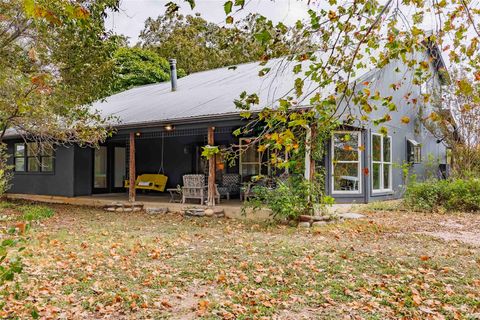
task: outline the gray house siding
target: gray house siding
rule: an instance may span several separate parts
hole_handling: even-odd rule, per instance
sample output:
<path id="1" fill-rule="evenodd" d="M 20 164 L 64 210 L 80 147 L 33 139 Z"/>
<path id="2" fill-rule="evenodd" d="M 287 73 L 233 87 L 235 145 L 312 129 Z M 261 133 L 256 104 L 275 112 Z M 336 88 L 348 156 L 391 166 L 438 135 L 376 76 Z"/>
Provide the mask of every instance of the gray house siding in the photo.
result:
<path id="1" fill-rule="evenodd" d="M 93 176 L 93 148 L 82 148 L 78 146 L 75 146 L 74 151 L 74 196 L 83 196 L 92 194 Z"/>
<path id="2" fill-rule="evenodd" d="M 67 196 L 71 197 L 75 196 L 90 195 L 92 188 L 92 148 L 81 148 L 77 146 L 59 146 L 54 153 L 54 172 L 13 172 L 13 177 L 9 193 L 48 195 Z M 21 140 L 12 140 L 7 143 L 9 154 L 13 154 L 14 144 L 24 142 Z M 13 157 L 9 157 L 9 164 L 13 165 Z"/>
<path id="3" fill-rule="evenodd" d="M 393 61 L 382 69 L 368 74 L 357 81 L 356 90 L 361 90 L 366 86 L 362 83 L 368 82 L 370 91 L 374 93 L 377 89 L 381 96 L 392 96 L 394 102 L 397 106 L 397 111 L 390 111 L 381 105 L 381 102 L 377 103 L 377 108 L 369 115 L 370 119 L 377 119 L 382 117 L 387 113 L 391 115 L 391 120 L 376 126 L 370 121 L 363 122 L 357 121 L 353 127 L 362 128 L 362 138 L 365 149 L 362 155 L 362 169 L 368 168 L 368 175 L 361 171 L 362 187 L 362 195 L 350 195 L 332 193 L 331 146 L 329 148 L 327 163 L 327 184 L 329 194 L 333 196 L 338 203 L 347 202 L 368 202 L 380 200 L 394 199 L 402 196 L 405 189 L 405 183 L 401 166 L 407 162 L 407 140 L 412 139 L 420 143 L 422 151 L 422 163 L 412 164 L 409 175 L 415 175 L 417 180 L 424 180 L 429 176 L 431 169 L 436 170 L 435 166 L 428 168 L 428 158 L 432 158 L 434 163 L 446 164 L 446 146 L 442 143 L 438 143 L 436 138 L 424 127 L 420 120 L 421 115 L 428 115 L 433 107 L 428 103 L 423 103 L 419 86 L 412 85 L 413 73 L 400 61 Z M 382 126 L 386 127 L 391 140 L 393 169 L 392 170 L 392 191 L 379 193 L 372 191 L 372 157 L 371 138 L 373 133 L 379 133 Z M 435 68 L 431 65 L 431 78 L 428 83 L 428 91 L 440 90 L 441 83 Z M 417 61 L 428 61 L 429 56 L 425 53 L 418 53 Z M 359 108 L 352 107 L 352 111 L 358 120 L 361 116 Z M 403 116 L 407 116 L 411 121 L 407 124 L 402 122 Z M 390 87 L 394 83 L 401 84 L 397 90 Z M 417 99 L 417 104 L 412 104 L 412 99 Z"/>
<path id="4" fill-rule="evenodd" d="M 50 195 L 74 196 L 74 159 L 74 147 L 60 147 L 55 151 L 54 168 L 54 172 L 14 172 L 9 193 L 15 193 L 31 194 Z M 13 154 L 14 144 L 24 142 L 22 141 L 9 141 L 7 145 L 9 154 Z M 8 162 L 13 165 L 13 158 L 11 157 Z"/>

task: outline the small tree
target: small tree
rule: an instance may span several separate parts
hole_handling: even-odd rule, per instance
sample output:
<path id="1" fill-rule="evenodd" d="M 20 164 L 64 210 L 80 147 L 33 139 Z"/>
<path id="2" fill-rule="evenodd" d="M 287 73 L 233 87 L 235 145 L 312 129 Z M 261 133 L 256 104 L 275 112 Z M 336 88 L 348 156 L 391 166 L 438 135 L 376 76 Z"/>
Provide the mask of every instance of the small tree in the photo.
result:
<path id="1" fill-rule="evenodd" d="M 107 10 L 117 10 L 118 0 L 71 1 L 53 0 L 12 0 L 0 2 L 0 144 L 3 152 L 3 139 L 8 134 L 17 134 L 25 140 L 42 141 L 45 148 L 51 148 L 59 144 L 69 144 L 73 143 L 94 145 L 109 136 L 108 120 L 90 107 L 92 102 L 109 94 L 113 73 L 113 54 L 117 47 L 117 39 L 105 31 L 104 20 Z M 8 185 L 8 169 L 6 165 L 6 157 L 0 158 L 0 191 L 4 192 Z"/>
<path id="2" fill-rule="evenodd" d="M 36 139 L 54 144 L 67 143 L 93 144 L 108 137 L 107 120 L 90 107 L 90 103 L 104 96 L 109 92 L 113 73 L 113 54 L 117 48 L 116 40 L 105 31 L 104 20 L 108 9 L 117 10 L 118 0 L 73 1 L 49 0 L 12 0 L 0 2 L 0 89 L 0 143 L 8 132 L 13 131 L 26 139 Z"/>
<path id="3" fill-rule="evenodd" d="M 479 176 L 480 172 L 480 76 L 476 79 L 469 76 L 467 71 L 463 69 L 453 69 L 451 72 L 451 83 L 443 88 L 441 93 L 436 94 L 437 102 L 432 113 L 428 114 L 423 120 L 426 126 L 440 141 L 444 141 L 451 149 L 452 163 L 452 172 L 456 177 L 464 178 L 473 175 Z"/>

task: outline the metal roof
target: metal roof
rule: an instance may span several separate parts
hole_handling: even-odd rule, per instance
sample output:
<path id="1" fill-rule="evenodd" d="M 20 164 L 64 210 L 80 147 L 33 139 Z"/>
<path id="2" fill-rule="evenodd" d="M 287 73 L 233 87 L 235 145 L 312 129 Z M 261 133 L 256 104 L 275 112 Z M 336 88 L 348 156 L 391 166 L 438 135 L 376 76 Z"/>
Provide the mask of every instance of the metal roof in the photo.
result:
<path id="1" fill-rule="evenodd" d="M 111 96 L 102 101 L 93 104 L 93 108 L 97 110 L 104 116 L 113 116 L 117 118 L 114 124 L 120 126 L 126 126 L 136 124 L 161 123 L 170 121 L 189 120 L 197 118 L 210 118 L 221 116 L 238 114 L 240 110 L 235 107 L 234 100 L 239 98 L 240 94 L 244 91 L 248 94 L 256 93 L 260 99 L 260 104 L 252 106 L 253 110 L 258 110 L 266 106 L 271 105 L 287 94 L 292 95 L 295 78 L 302 77 L 301 73 L 296 75 L 292 72 L 293 62 L 285 59 L 273 59 L 262 67 L 258 62 L 238 65 L 234 67 L 216 69 L 192 74 L 179 79 L 177 91 L 171 91 L 171 82 L 166 82 L 133 88 Z M 304 92 L 310 92 L 314 87 L 314 83 L 307 83 L 304 88 Z M 267 74 L 262 77 L 258 75 L 263 68 L 271 68 Z"/>

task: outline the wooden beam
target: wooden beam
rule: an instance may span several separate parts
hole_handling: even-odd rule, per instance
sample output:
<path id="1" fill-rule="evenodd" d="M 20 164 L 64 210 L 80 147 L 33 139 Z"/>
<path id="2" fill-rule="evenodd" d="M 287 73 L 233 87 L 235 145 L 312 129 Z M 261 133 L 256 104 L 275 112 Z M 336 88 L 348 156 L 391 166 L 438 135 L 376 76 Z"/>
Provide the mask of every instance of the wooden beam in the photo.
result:
<path id="1" fill-rule="evenodd" d="M 215 156 L 213 156 L 208 159 L 209 163 L 208 187 L 207 200 L 207 205 L 210 206 L 215 206 L 215 192 L 216 194 L 215 181 L 216 177 L 215 176 Z M 214 127 L 209 127 L 208 130 L 208 145 L 210 146 L 214 146 L 215 141 L 214 140 Z"/>
<path id="2" fill-rule="evenodd" d="M 311 126 L 310 141 L 310 164 L 309 181 L 314 181 L 315 175 L 315 161 L 313 156 L 312 153 L 314 149 L 314 145 L 316 137 L 316 129 L 315 125 L 313 125 Z"/>
<path id="3" fill-rule="evenodd" d="M 305 146 L 305 154 L 304 173 L 304 177 L 307 181 L 311 181 L 311 168 L 312 160 L 311 162 L 312 156 L 311 158 L 312 140 L 312 131 L 309 125 L 306 129 Z"/>
<path id="4" fill-rule="evenodd" d="M 129 201 L 131 202 L 135 202 L 136 198 L 135 183 L 136 179 L 135 160 L 135 134 L 134 132 L 130 132 L 129 143 Z"/>

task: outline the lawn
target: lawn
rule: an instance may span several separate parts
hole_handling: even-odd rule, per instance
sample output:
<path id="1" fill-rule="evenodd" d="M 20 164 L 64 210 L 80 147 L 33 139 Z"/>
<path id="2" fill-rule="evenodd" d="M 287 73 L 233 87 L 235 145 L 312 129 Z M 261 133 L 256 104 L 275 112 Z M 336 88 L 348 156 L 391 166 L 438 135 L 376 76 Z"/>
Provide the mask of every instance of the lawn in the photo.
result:
<path id="1" fill-rule="evenodd" d="M 381 319 L 416 318 L 439 319 L 471 319 L 480 317 L 480 243 L 476 237 L 480 231 L 480 216 L 468 214 L 426 214 L 405 212 L 386 206 L 364 208 L 367 219 L 338 223 L 307 230 L 252 221 L 244 221 L 221 218 L 184 218 L 178 214 L 113 213 L 95 209 L 70 206 L 51 205 L 55 215 L 34 223 L 28 234 L 29 240 L 24 255 L 25 269 L 8 288 L 1 317 L 31 318 L 32 314 L 45 319 L 228 319 Z M 17 204 L 2 206 L 2 227 L 15 225 L 15 220 L 22 218 Z"/>

